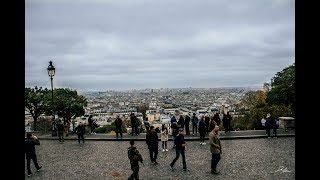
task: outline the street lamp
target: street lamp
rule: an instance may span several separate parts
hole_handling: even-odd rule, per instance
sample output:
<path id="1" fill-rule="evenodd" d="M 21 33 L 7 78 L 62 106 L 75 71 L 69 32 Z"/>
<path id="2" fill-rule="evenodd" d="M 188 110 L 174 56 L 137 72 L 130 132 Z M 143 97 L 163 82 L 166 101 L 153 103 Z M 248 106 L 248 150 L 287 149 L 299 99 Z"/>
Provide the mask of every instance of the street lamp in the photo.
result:
<path id="1" fill-rule="evenodd" d="M 54 99 L 53 94 L 53 77 L 55 74 L 55 68 L 52 64 L 52 61 L 49 61 L 49 65 L 47 69 L 49 77 L 50 77 L 51 81 L 52 96 L 52 107 L 53 109 L 53 104 L 54 100 L 53 97 Z M 54 111 L 52 108 L 53 112 L 53 120 L 54 118 Z"/>

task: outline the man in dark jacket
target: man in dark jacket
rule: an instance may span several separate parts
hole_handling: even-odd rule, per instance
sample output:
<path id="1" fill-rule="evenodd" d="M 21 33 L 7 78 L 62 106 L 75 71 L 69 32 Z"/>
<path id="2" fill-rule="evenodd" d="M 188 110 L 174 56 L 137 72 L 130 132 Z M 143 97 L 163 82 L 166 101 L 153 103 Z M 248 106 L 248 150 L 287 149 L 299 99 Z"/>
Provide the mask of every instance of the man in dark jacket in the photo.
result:
<path id="1" fill-rule="evenodd" d="M 151 126 L 149 131 L 146 136 L 146 143 L 147 143 L 150 154 L 151 163 L 154 164 L 158 164 L 158 162 L 156 161 L 158 153 L 158 137 L 157 133 L 154 128 L 154 126 Z"/>
<path id="2" fill-rule="evenodd" d="M 186 135 L 190 135 L 190 131 L 189 127 L 190 123 L 190 116 L 188 115 L 186 115 L 185 120 L 185 125 Z"/>
<path id="3" fill-rule="evenodd" d="M 129 178 L 128 179 L 128 180 L 132 180 L 134 179 L 139 180 L 139 160 L 142 164 L 143 162 L 143 160 L 141 155 L 137 149 L 138 148 L 134 147 L 134 140 L 130 140 L 130 145 L 131 145 L 128 149 L 128 157 L 130 160 L 130 162 L 131 168 L 133 172 Z"/>
<path id="4" fill-rule="evenodd" d="M 184 171 L 187 171 L 185 156 L 185 142 L 183 133 L 183 129 L 181 128 L 180 127 L 179 132 L 178 136 L 175 139 L 176 143 L 175 141 L 176 147 L 176 156 L 172 162 L 170 163 L 170 167 L 172 171 L 173 169 L 173 167 L 175 163 L 179 158 L 180 154 L 182 155 L 182 159 L 183 167 Z"/>
<path id="5" fill-rule="evenodd" d="M 132 114 L 131 112 L 130 118 L 132 130 L 132 137 L 134 133 L 137 135 L 139 134 L 138 129 L 138 119 L 133 112 Z"/>
<path id="6" fill-rule="evenodd" d="M 118 115 L 115 121 L 116 131 L 116 138 L 118 138 L 118 134 L 120 133 L 121 139 L 123 137 L 122 134 L 122 121 L 120 117 L 118 116 L 120 115 Z"/>
<path id="7" fill-rule="evenodd" d="M 220 125 L 221 120 L 219 115 L 218 112 L 216 112 L 213 117 L 214 122 L 215 121 L 218 126 Z"/>
<path id="8" fill-rule="evenodd" d="M 30 165 L 31 159 L 32 159 L 37 170 L 39 172 L 42 167 L 41 165 L 40 167 L 37 161 L 37 158 L 35 150 L 35 145 L 40 145 L 40 143 L 37 137 L 32 135 L 31 133 L 27 133 L 27 139 L 25 140 L 24 147 L 25 152 L 26 156 L 27 164 L 28 176 L 29 178 L 32 174 L 30 167 Z"/>
<path id="9" fill-rule="evenodd" d="M 75 129 L 75 131 L 78 136 L 78 143 L 80 143 L 80 138 L 81 138 L 84 144 L 84 140 L 85 128 L 84 124 L 81 122 L 79 124 Z"/>

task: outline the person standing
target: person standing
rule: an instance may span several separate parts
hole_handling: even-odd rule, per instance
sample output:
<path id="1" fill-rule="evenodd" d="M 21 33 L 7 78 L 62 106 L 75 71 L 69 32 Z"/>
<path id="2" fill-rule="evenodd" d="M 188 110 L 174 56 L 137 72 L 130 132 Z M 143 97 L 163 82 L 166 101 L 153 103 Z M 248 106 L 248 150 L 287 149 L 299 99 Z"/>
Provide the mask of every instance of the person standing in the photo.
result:
<path id="1" fill-rule="evenodd" d="M 37 161 L 37 158 L 35 150 L 35 145 L 40 145 L 40 143 L 37 137 L 33 135 L 31 134 L 33 133 L 27 133 L 27 138 L 24 143 L 24 150 L 26 155 L 27 165 L 28 176 L 29 178 L 32 174 L 30 166 L 31 160 L 33 160 L 33 162 L 38 172 L 43 167 L 39 165 Z"/>
<path id="2" fill-rule="evenodd" d="M 130 118 L 132 130 L 133 131 L 131 132 L 133 137 L 134 132 L 137 136 L 138 134 L 138 127 L 137 123 L 138 125 L 138 120 L 134 113 L 131 113 Z"/>
<path id="3" fill-rule="evenodd" d="M 268 138 L 272 138 L 270 136 L 270 130 L 273 128 L 272 123 L 273 125 L 270 113 L 268 113 L 266 117 L 266 121 L 265 124 L 267 136 Z"/>
<path id="4" fill-rule="evenodd" d="M 173 147 L 174 149 L 176 146 L 175 142 L 177 142 L 175 140 L 179 132 L 179 128 L 177 122 L 174 122 L 171 127 L 172 133 Z"/>
<path id="5" fill-rule="evenodd" d="M 186 115 L 185 120 L 185 125 L 186 135 L 190 135 L 190 131 L 189 127 L 190 123 L 190 116 L 188 115 Z"/>
<path id="6" fill-rule="evenodd" d="M 220 125 L 221 121 L 220 117 L 218 112 L 216 112 L 213 117 L 213 119 L 218 126 Z M 211 132 L 211 131 L 210 130 L 210 132 Z"/>
<path id="7" fill-rule="evenodd" d="M 206 131 L 207 127 L 206 129 L 206 125 L 204 121 L 204 116 L 202 116 L 200 121 L 199 124 L 200 141 L 200 145 L 205 145 L 206 143 L 204 142 Z"/>
<path id="8" fill-rule="evenodd" d="M 204 121 L 205 121 L 205 126 L 206 126 L 206 134 L 208 134 L 209 133 L 209 124 L 210 124 L 210 118 L 208 114 L 205 115 L 205 120 Z M 200 125 L 199 125 L 200 126 Z M 200 128 L 200 127 L 199 127 Z M 200 133 L 200 132 L 199 132 Z"/>
<path id="9" fill-rule="evenodd" d="M 184 126 L 185 122 L 183 121 L 185 121 L 182 115 L 180 115 L 180 117 L 178 121 L 179 128 L 184 128 Z"/>
<path id="10" fill-rule="evenodd" d="M 185 152 L 185 146 L 186 146 L 184 138 L 183 129 L 181 128 L 179 129 L 179 133 L 178 135 L 175 139 L 176 143 L 175 141 L 176 147 L 176 156 L 170 164 L 171 171 L 172 170 L 174 170 L 173 165 L 174 167 L 175 162 L 179 159 L 180 153 L 182 157 L 183 169 L 185 171 L 187 171 L 186 163 Z"/>
<path id="11" fill-rule="evenodd" d="M 59 142 L 62 142 L 63 144 L 64 140 L 64 126 L 60 118 L 58 122 L 56 125 L 58 133 Z"/>
<path id="12" fill-rule="evenodd" d="M 122 120 L 119 116 L 118 114 L 117 117 L 115 121 L 116 131 L 116 138 L 118 138 L 118 134 L 120 133 L 121 139 L 123 137 L 122 134 L 122 124 L 123 124 Z"/>
<path id="13" fill-rule="evenodd" d="M 167 147 L 168 137 L 168 130 L 166 126 L 164 125 L 166 124 L 162 124 L 161 134 L 160 135 L 162 143 L 162 147 L 163 151 L 162 149 L 163 153 L 164 151 L 168 151 Z"/>
<path id="14" fill-rule="evenodd" d="M 196 136 L 197 134 L 199 120 L 195 113 L 193 113 L 192 120 L 192 129 L 193 135 L 191 136 L 194 136 L 194 129 L 196 132 Z"/>
<path id="15" fill-rule="evenodd" d="M 151 126 L 149 131 L 146 136 L 146 143 L 147 143 L 150 155 L 150 159 L 152 164 L 157 164 L 159 163 L 155 160 L 157 160 L 158 150 L 158 137 L 157 133 L 154 128 L 154 126 Z"/>
<path id="16" fill-rule="evenodd" d="M 93 134 L 94 132 L 93 118 L 93 115 L 90 115 L 88 119 L 88 124 L 90 128 L 90 134 Z"/>
<path id="17" fill-rule="evenodd" d="M 84 144 L 84 140 L 85 128 L 84 124 L 81 122 L 79 124 L 75 129 L 75 131 L 78 136 L 78 142 L 80 145 L 80 138 L 81 138 Z"/>
<path id="18" fill-rule="evenodd" d="M 228 118 L 226 114 L 224 112 L 222 120 L 225 133 L 226 135 L 228 131 L 228 126 L 229 128 L 228 123 Z"/>
<path id="19" fill-rule="evenodd" d="M 214 174 L 219 174 L 219 173 L 216 168 L 218 163 L 219 162 L 221 158 L 220 154 L 222 153 L 221 148 L 220 138 L 218 133 L 219 131 L 219 127 L 217 124 L 214 129 L 209 135 L 209 137 L 210 151 L 212 155 L 211 164 L 211 172 Z"/>
<path id="20" fill-rule="evenodd" d="M 130 147 L 128 149 L 128 157 L 130 161 L 131 168 L 133 172 L 129 178 L 127 179 L 130 180 L 139 180 L 139 160 L 142 164 L 143 162 L 143 160 L 141 155 L 137 149 L 134 145 L 134 140 L 130 140 Z"/>
<path id="21" fill-rule="evenodd" d="M 229 133 L 232 129 L 231 123 L 232 119 L 232 117 L 228 111 L 227 114 L 227 123 L 228 131 Z"/>

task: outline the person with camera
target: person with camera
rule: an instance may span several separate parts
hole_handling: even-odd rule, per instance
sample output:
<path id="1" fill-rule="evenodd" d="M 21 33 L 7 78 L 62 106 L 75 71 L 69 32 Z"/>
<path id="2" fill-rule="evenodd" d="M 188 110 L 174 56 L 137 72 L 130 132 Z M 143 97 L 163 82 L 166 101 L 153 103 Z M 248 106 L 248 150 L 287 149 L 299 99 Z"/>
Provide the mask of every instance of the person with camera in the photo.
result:
<path id="1" fill-rule="evenodd" d="M 27 165 L 28 176 L 29 178 L 32 174 L 30 167 L 30 163 L 32 159 L 37 171 L 39 171 L 43 167 L 39 165 L 37 161 L 37 158 L 35 150 L 35 145 L 40 145 L 40 143 L 37 137 L 33 135 L 31 134 L 33 133 L 27 133 L 27 138 L 24 143 L 24 150 L 26 155 Z"/>

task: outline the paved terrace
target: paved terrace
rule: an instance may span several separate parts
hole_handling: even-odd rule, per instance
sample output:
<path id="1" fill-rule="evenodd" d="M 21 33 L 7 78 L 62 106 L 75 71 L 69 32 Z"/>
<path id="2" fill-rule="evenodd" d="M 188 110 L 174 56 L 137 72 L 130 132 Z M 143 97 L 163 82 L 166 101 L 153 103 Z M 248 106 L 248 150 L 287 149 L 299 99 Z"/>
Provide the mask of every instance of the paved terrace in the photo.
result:
<path id="1" fill-rule="evenodd" d="M 220 131 L 220 136 L 222 140 L 233 139 L 241 139 L 262 138 L 267 138 L 266 131 L 264 130 L 248 130 L 246 131 L 232 131 L 225 134 L 224 131 Z M 85 139 L 87 140 L 104 141 L 127 141 L 131 139 L 134 139 L 138 141 L 145 141 L 146 133 L 142 133 L 137 136 L 135 135 L 133 136 L 126 133 L 123 133 L 123 138 L 119 138 L 117 139 L 115 134 L 92 134 L 86 133 L 85 135 Z M 279 138 L 284 137 L 294 137 L 295 135 L 295 131 L 294 129 L 290 129 L 286 131 L 283 129 L 278 129 L 277 131 L 277 135 Z M 57 140 L 58 138 L 57 136 L 53 137 L 49 134 L 41 135 L 37 133 L 35 133 L 41 141 L 42 140 Z M 198 132 L 197 136 L 194 136 L 190 135 L 184 137 L 188 141 L 196 141 L 200 139 L 199 134 Z M 65 140 L 76 140 L 78 135 L 72 134 L 67 137 L 65 137 Z M 172 141 L 171 136 L 169 136 L 169 141 Z M 273 131 L 271 129 L 271 137 Z M 208 135 L 206 135 L 206 139 L 208 139 Z M 160 140 L 160 136 L 159 134 L 159 138 Z"/>
<path id="2" fill-rule="evenodd" d="M 205 180 L 209 179 L 222 180 L 232 180 L 236 179 L 255 180 L 282 180 L 280 179 L 290 180 L 295 179 L 295 137 L 285 137 L 281 136 L 277 138 L 229 139 L 222 139 L 222 157 L 217 168 L 222 173 L 215 175 L 210 173 L 210 166 L 211 154 L 209 150 L 209 145 L 199 145 L 199 141 L 186 141 L 186 160 L 189 171 L 185 172 L 182 169 L 182 165 L 181 158 L 176 162 L 174 171 L 170 171 L 169 164 L 175 157 L 175 150 L 170 148 L 168 152 L 159 151 L 158 160 L 159 165 L 151 165 L 149 157 L 149 153 L 145 142 L 141 141 L 136 141 L 136 146 L 144 158 L 144 165 L 140 165 L 140 180 L 194 180 L 198 179 Z M 25 170 L 25 179 L 44 180 L 93 180 L 126 180 L 132 172 L 127 155 L 128 141 L 92 141 L 88 140 L 100 137 L 106 137 L 106 135 L 88 135 L 85 143 L 78 144 L 77 140 L 68 140 L 63 143 L 59 143 L 58 140 L 44 140 L 44 136 L 40 141 L 41 145 L 36 147 L 39 164 L 44 166 L 41 171 L 37 173 L 33 163 L 31 166 L 33 173 L 33 177 L 27 178 L 27 171 Z M 167 144 L 172 148 L 172 140 Z M 159 150 L 161 149 L 159 144 Z"/>

